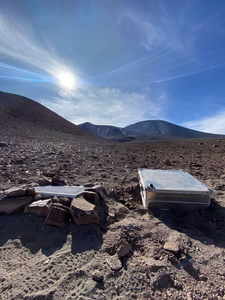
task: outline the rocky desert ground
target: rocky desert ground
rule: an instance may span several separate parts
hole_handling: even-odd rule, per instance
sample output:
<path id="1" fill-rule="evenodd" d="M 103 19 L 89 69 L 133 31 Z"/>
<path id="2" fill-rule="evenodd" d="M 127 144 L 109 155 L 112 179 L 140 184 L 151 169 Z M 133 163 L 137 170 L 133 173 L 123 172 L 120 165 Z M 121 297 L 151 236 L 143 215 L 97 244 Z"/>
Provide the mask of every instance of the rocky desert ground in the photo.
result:
<path id="1" fill-rule="evenodd" d="M 197 140 L 156 141 L 129 143 L 119 143 L 96 141 L 80 137 L 75 138 L 33 139 L 1 135 L 0 142 L 8 144 L 0 148 L 0 189 L 2 198 L 5 190 L 11 187 L 32 186 L 43 176 L 50 179 L 56 175 L 61 176 L 68 185 L 79 185 L 98 182 L 104 189 L 105 198 L 99 205 L 100 224 L 93 224 L 77 226 L 72 219 L 65 228 L 45 224 L 45 218 L 22 212 L 8 215 L 4 214 L 0 215 L 0 299 L 52 300 L 73 299 L 85 300 L 90 299 L 141 299 L 225 299 L 225 140 Z M 140 200 L 137 168 L 162 169 L 183 169 L 214 190 L 210 207 L 203 210 L 184 211 L 177 209 L 166 211 L 155 209 L 144 209 Z M 118 248 L 121 242 L 127 245 L 129 252 L 118 257 Z M 165 246 L 170 241 L 176 249 Z"/>

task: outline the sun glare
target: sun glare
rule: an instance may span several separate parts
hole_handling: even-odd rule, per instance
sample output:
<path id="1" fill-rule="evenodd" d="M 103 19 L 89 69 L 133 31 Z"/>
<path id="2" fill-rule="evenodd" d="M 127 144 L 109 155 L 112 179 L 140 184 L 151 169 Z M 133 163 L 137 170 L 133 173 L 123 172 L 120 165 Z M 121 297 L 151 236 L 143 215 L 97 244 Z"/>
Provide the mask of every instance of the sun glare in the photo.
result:
<path id="1" fill-rule="evenodd" d="M 70 88 L 74 87 L 75 83 L 75 79 L 73 75 L 71 73 L 65 72 L 63 73 L 61 73 L 58 77 L 59 80 L 61 85 L 66 88 Z"/>

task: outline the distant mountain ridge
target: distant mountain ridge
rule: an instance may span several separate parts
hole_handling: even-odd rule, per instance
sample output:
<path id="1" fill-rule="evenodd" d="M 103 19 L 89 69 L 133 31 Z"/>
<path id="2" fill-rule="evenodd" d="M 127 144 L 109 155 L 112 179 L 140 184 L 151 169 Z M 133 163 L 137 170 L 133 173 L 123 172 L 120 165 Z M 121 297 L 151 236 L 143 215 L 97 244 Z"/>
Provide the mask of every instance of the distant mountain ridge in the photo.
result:
<path id="1" fill-rule="evenodd" d="M 89 132 L 70 122 L 65 119 L 36 101 L 30 99 L 19 95 L 3 92 L 0 91 L 0 134 L 25 137 L 38 138 L 55 138 L 82 139 L 97 140 L 102 141 L 103 139 L 94 135 Z"/>
<path id="2" fill-rule="evenodd" d="M 180 138 L 225 138 L 225 135 L 210 134 L 189 129 L 161 120 L 152 120 L 142 121 L 122 128 L 110 125 L 95 125 L 89 122 L 84 123 L 77 126 L 57 114 L 36 101 L 30 99 L 19 95 L 2 92 L 0 92 L 0 134 L 4 136 L 5 135 L 28 137 L 42 139 L 50 138 L 57 139 L 80 139 L 84 141 L 91 141 L 108 142 L 101 138 L 122 142 L 138 140 L 164 139 L 169 138 L 173 139 Z"/>
<path id="3" fill-rule="evenodd" d="M 114 126 L 100 125 L 95 125 L 89 122 L 84 123 L 79 125 L 81 128 L 105 138 L 120 141 L 128 141 L 134 139 L 152 139 L 175 138 L 225 138 L 225 135 L 213 134 L 198 131 L 186 128 L 166 121 L 160 120 L 148 120 L 146 121 L 142 121 L 122 128 Z"/>

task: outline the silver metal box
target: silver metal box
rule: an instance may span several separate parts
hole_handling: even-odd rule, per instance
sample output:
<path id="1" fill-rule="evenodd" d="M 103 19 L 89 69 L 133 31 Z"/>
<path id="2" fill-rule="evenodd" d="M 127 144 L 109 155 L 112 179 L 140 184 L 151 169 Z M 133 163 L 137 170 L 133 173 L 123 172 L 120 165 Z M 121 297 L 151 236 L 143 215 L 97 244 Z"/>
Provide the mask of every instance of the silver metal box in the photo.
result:
<path id="1" fill-rule="evenodd" d="M 180 170 L 158 170 L 142 169 L 138 169 L 139 178 L 142 201 L 144 207 L 158 207 L 166 209 L 179 207 L 190 208 L 204 208 L 210 206 L 210 195 L 214 192 L 188 173 L 184 171 Z"/>

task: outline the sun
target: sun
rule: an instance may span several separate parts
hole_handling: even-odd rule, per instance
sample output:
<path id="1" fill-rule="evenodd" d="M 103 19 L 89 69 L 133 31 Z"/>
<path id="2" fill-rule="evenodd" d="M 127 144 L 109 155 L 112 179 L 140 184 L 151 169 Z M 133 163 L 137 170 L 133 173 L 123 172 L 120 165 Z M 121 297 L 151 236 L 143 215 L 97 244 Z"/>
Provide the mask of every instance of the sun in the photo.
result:
<path id="1" fill-rule="evenodd" d="M 59 80 L 61 85 L 66 88 L 70 88 L 69 89 L 74 87 L 75 85 L 75 78 L 71 73 L 67 72 L 64 72 L 60 74 L 59 73 L 58 78 Z"/>

